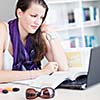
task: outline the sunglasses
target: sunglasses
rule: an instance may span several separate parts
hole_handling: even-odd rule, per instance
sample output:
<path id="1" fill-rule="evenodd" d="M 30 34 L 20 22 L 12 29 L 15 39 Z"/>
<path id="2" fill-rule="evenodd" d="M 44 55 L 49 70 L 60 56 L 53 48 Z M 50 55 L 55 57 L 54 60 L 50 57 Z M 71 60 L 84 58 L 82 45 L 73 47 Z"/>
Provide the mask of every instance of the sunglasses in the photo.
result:
<path id="1" fill-rule="evenodd" d="M 38 97 L 45 99 L 53 98 L 55 94 L 55 93 L 54 89 L 50 87 L 44 87 L 46 88 L 42 88 L 40 92 L 35 90 L 36 89 L 30 88 L 29 87 L 26 91 L 26 99 L 34 99 Z"/>

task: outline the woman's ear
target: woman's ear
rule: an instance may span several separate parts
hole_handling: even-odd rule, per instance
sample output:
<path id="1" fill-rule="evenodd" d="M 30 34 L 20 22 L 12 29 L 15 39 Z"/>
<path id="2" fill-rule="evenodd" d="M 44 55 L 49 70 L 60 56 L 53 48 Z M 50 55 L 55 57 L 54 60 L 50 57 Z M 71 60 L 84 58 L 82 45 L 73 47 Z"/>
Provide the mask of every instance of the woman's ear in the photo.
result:
<path id="1" fill-rule="evenodd" d="M 23 12 L 22 11 L 19 7 L 17 10 L 17 15 L 20 20 L 20 18 Z"/>

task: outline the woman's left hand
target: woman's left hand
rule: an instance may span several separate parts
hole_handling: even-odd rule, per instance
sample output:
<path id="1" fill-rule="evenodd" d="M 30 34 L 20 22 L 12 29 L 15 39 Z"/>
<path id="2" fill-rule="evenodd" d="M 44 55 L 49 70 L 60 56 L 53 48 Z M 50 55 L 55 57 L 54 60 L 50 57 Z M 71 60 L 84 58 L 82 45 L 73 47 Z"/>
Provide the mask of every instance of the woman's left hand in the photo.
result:
<path id="1" fill-rule="evenodd" d="M 46 24 L 42 24 L 41 27 L 41 31 L 42 33 L 46 33 L 50 31 L 49 27 L 50 26 Z"/>
<path id="2" fill-rule="evenodd" d="M 43 33 L 47 33 L 54 32 L 55 31 L 55 27 L 54 29 L 53 25 L 43 24 L 41 26 L 41 32 Z"/>

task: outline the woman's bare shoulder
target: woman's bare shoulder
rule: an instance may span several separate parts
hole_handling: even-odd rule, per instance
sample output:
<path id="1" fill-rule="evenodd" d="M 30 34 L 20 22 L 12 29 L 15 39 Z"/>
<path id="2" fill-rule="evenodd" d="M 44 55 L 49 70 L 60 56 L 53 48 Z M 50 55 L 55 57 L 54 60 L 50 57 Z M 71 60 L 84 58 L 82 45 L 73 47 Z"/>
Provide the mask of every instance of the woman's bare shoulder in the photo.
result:
<path id="1" fill-rule="evenodd" d="M 8 23 L 4 22 L 0 22 L 0 29 L 6 29 L 6 24 Z"/>
<path id="2" fill-rule="evenodd" d="M 0 22 L 0 34 L 4 33 L 3 34 L 5 33 L 7 29 L 6 22 Z"/>
<path id="3" fill-rule="evenodd" d="M 7 23 L 5 22 L 0 22 L 0 35 L 6 35 L 7 33 Z"/>
<path id="4" fill-rule="evenodd" d="M 4 22 L 0 22 L 0 39 L 2 43 L 6 43 L 5 42 L 7 39 L 7 25 L 6 24 L 8 23 Z"/>

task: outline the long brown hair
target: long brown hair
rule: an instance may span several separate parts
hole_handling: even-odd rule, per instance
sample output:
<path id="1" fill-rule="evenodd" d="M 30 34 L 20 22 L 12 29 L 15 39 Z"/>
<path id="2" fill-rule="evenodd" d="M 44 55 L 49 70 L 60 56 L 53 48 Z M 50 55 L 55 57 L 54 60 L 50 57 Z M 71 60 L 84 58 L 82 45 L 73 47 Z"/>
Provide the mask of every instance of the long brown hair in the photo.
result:
<path id="1" fill-rule="evenodd" d="M 30 34 L 31 38 L 32 44 L 34 47 L 35 51 L 36 55 L 35 53 L 35 59 L 34 57 L 33 62 L 37 62 L 43 59 L 43 58 L 47 51 L 47 48 L 45 43 L 41 35 L 41 31 L 40 27 L 41 29 L 41 25 L 36 32 L 34 34 Z M 31 3 L 39 4 L 40 5 L 46 9 L 44 18 L 43 19 L 42 23 L 43 23 L 46 17 L 48 11 L 48 7 L 44 0 L 18 0 L 16 7 L 15 14 L 17 18 L 17 9 L 19 8 L 24 12 L 30 7 Z"/>

